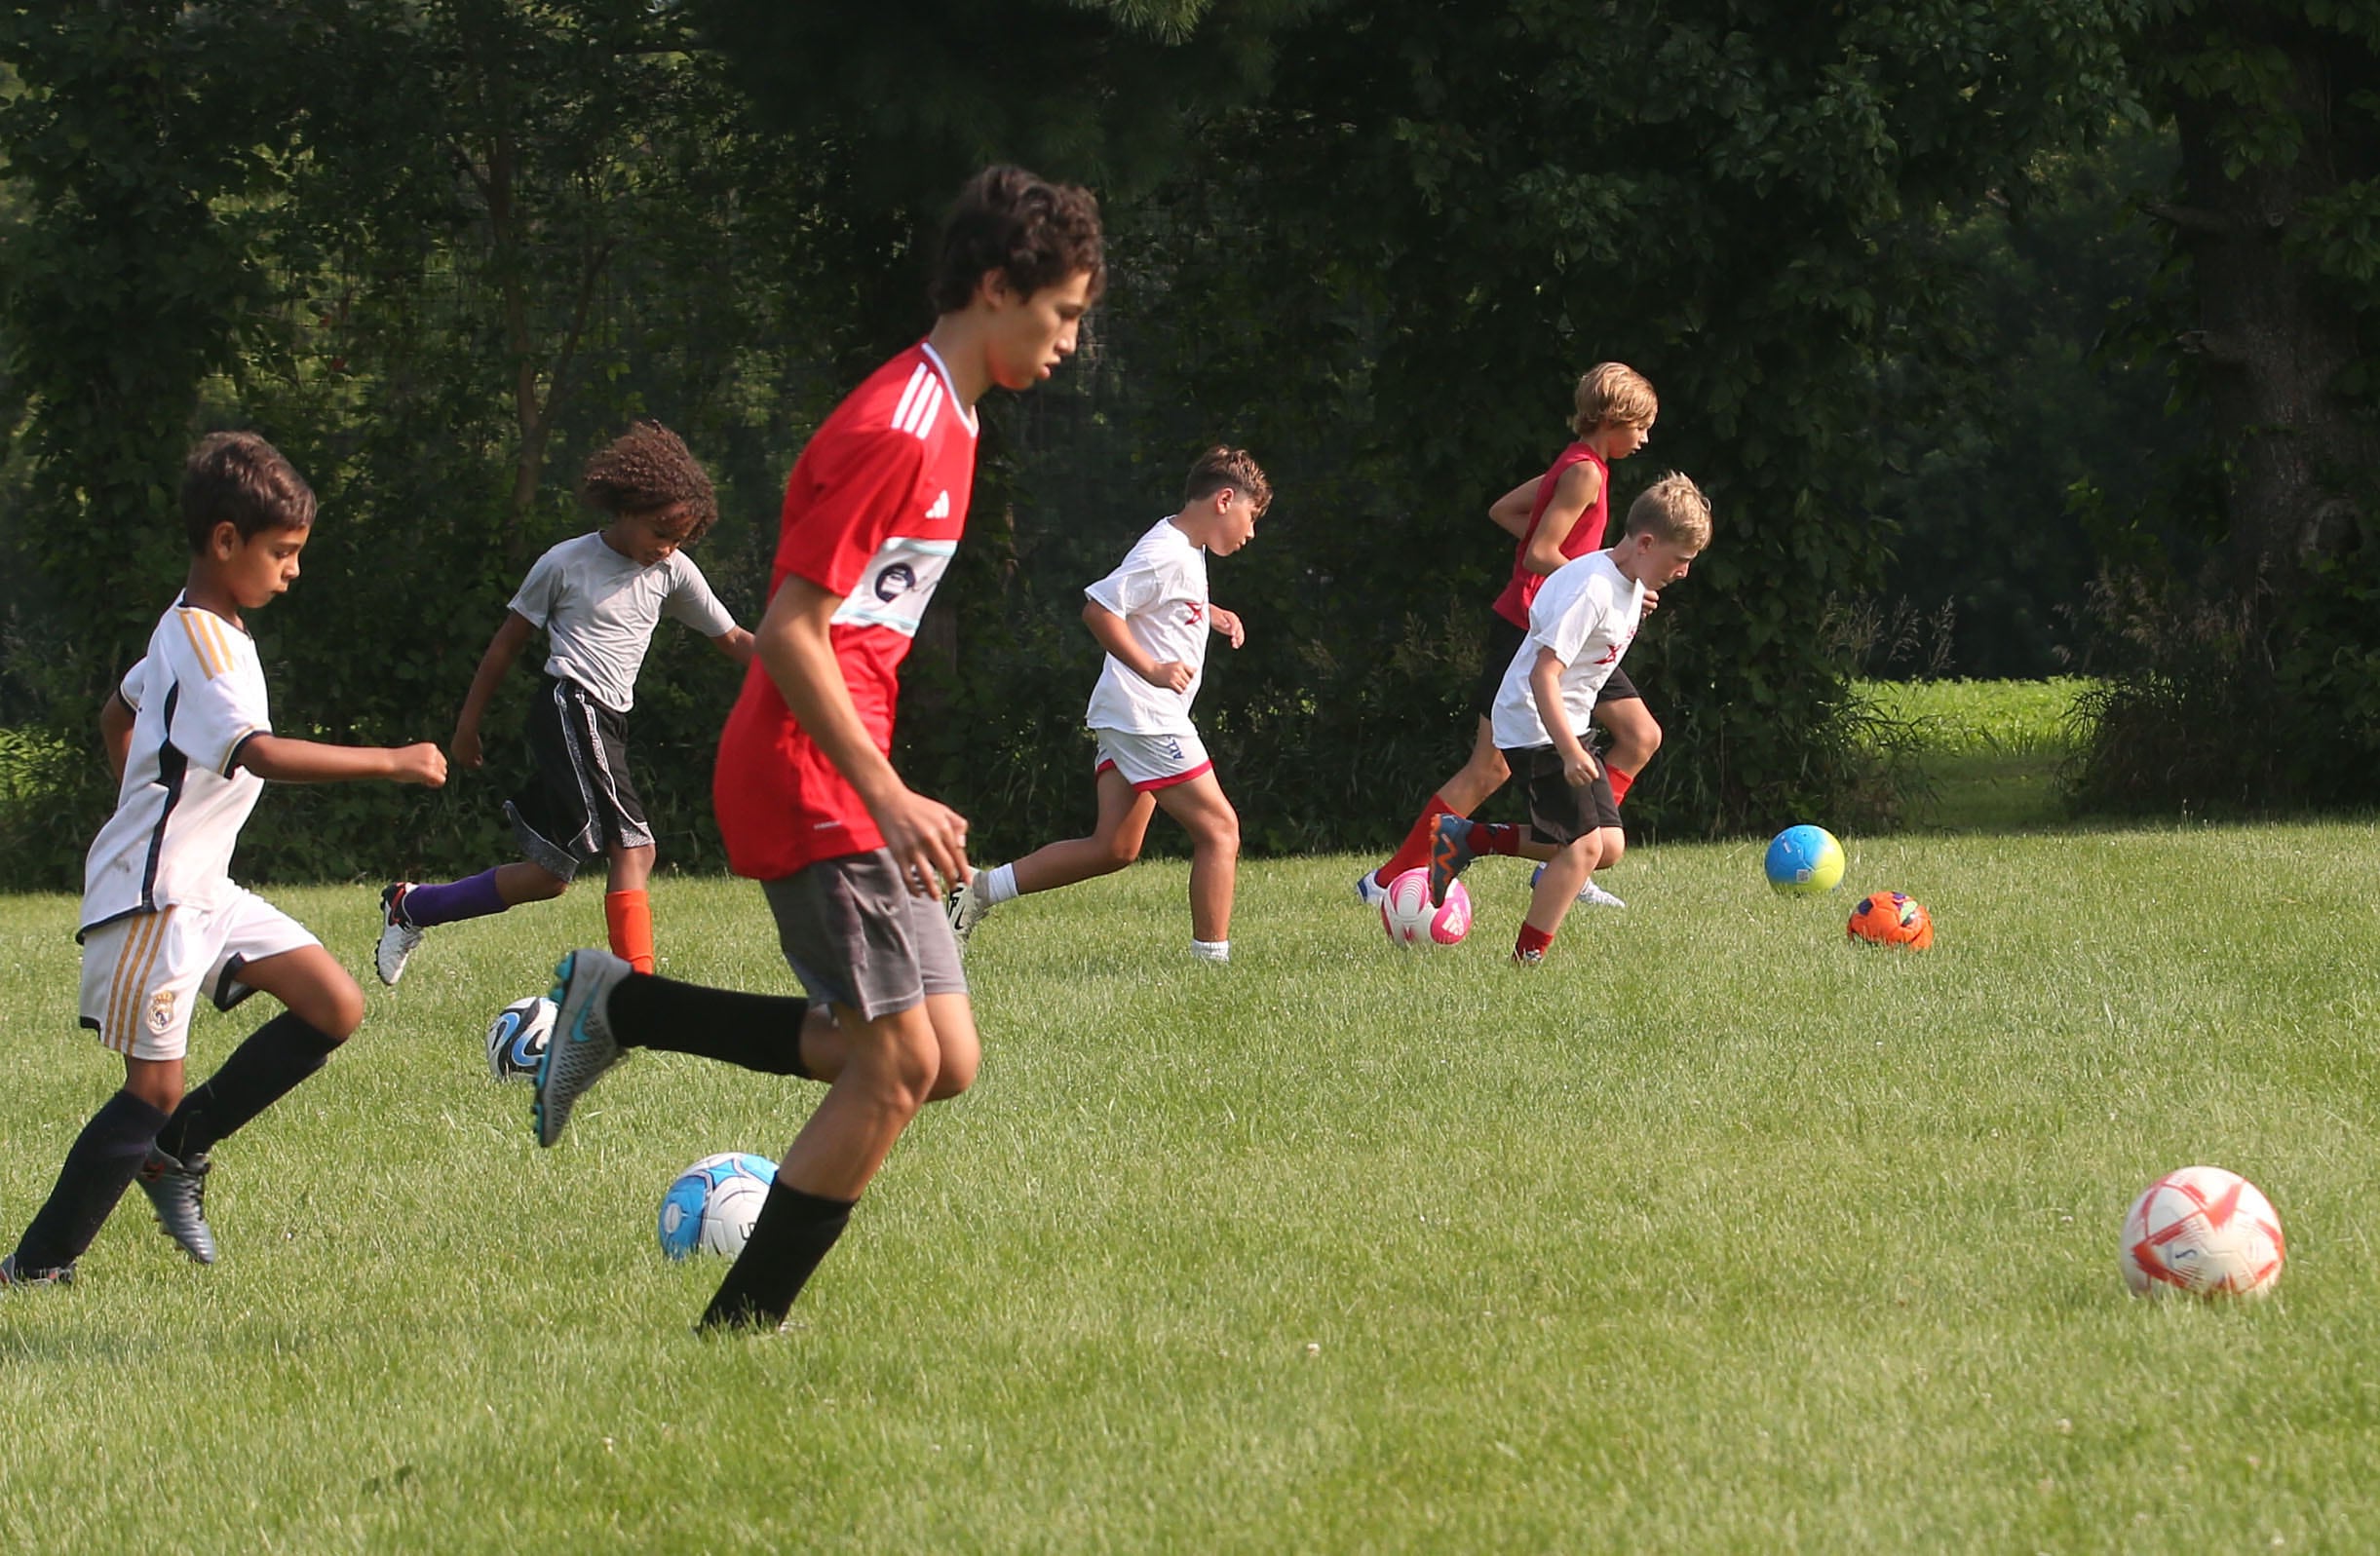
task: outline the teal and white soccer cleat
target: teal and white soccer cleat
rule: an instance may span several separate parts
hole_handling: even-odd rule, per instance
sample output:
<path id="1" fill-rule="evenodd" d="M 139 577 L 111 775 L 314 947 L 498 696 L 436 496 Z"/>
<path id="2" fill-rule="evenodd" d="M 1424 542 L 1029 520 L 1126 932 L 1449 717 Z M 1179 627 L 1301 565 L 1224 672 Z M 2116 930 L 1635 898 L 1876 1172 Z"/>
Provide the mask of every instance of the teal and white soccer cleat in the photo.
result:
<path id="1" fill-rule="evenodd" d="M 566 1126 L 575 1101 L 628 1055 L 609 1030 L 606 1009 L 610 991 L 633 970 L 630 962 L 603 950 L 582 949 L 566 954 L 556 967 L 556 981 L 549 996 L 557 1008 L 553 1031 L 536 1070 L 533 1119 L 540 1147 L 554 1146 Z"/>
<path id="2" fill-rule="evenodd" d="M 211 1164 L 204 1154 L 194 1154 L 183 1160 L 152 1146 L 135 1178 L 152 1204 L 160 1227 L 196 1264 L 211 1265 L 216 1259 L 215 1243 L 204 1213 L 205 1183 Z"/>

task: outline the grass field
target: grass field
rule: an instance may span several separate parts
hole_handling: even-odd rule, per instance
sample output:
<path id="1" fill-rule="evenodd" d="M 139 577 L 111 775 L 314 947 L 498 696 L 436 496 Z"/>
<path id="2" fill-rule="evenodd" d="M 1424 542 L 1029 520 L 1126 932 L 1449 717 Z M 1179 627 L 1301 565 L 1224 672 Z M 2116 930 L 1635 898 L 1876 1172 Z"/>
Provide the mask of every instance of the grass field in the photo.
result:
<path id="1" fill-rule="evenodd" d="M 2058 768 L 2071 752 L 2077 732 L 2071 718 L 2077 696 L 2091 683 L 2072 677 L 2038 681 L 1990 681 L 1862 682 L 1859 690 L 1887 717 L 1904 724 L 1920 752 L 1929 789 L 1910 807 L 1909 822 L 1919 829 L 2024 831 L 2061 824 L 2065 820 L 2058 784 Z"/>
<path id="2" fill-rule="evenodd" d="M 437 935 L 333 1068 L 220 1151 L 211 1204 L 224 1262 L 201 1271 L 157 1234 L 136 1190 L 92 1250 L 74 1289 L 0 1292 L 0 1543 L 60 1549 L 1259 1551 L 2366 1549 L 2380 1542 L 2376 1103 L 2367 1049 L 2380 992 L 2380 839 L 2346 825 L 1851 840 L 1847 890 L 1814 903 L 1770 894 L 1752 843 L 1641 850 L 1607 879 L 1631 909 L 1577 914 L 1540 972 L 1503 966 L 1526 872 L 1481 860 L 1473 942 L 1427 958 L 1393 951 L 1348 894 L 1353 859 L 1251 863 L 1227 970 L 1188 963 L 1182 866 L 1162 863 L 1001 911 L 970 962 L 989 1052 L 979 1088 L 920 1120 L 782 1337 L 706 1344 L 687 1333 L 720 1268 L 662 1261 L 651 1220 L 674 1170 L 713 1150 L 781 1151 L 814 1088 L 652 1054 L 604 1083 L 552 1153 L 530 1145 L 525 1089 L 485 1079 L 479 1031 L 565 944 L 601 935 L 594 895 Z M 72 1025 L 71 902 L 12 898 L 0 930 L 0 1236 L 14 1237 L 114 1070 Z M 2129 1198 L 2160 1171 L 2202 1160 L 2247 1172 L 2285 1218 L 2293 1259 L 2275 1298 L 2244 1309 L 2130 1301 L 2116 1274 L 2117 1228 Z M 787 989 L 754 888 L 670 879 L 656 892 L 668 972 Z M 1940 944 L 1923 957 L 1852 949 L 1840 930 L 1852 891 L 1893 885 L 1933 906 Z M 276 894 L 362 969 L 374 903 L 355 886 Z M 210 1070 L 252 1021 L 207 1015 L 193 1072 Z"/>

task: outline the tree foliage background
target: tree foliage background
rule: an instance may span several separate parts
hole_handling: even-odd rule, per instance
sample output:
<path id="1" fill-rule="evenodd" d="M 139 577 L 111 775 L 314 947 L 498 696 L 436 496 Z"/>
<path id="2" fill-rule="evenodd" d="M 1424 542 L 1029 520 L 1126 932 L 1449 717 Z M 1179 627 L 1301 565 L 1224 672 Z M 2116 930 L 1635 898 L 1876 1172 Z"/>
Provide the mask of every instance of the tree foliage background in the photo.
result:
<path id="1" fill-rule="evenodd" d="M 784 471 L 837 394 L 926 327 L 920 255 L 950 189 L 985 160 L 1015 160 L 1100 191 L 1114 274 L 1080 359 L 1038 394 L 992 403 L 971 540 L 909 665 L 903 770 L 976 820 L 979 853 L 997 857 L 1089 819 L 1081 712 L 1097 656 L 1076 623 L 1078 590 L 1171 504 L 1189 455 L 1216 438 L 1253 448 L 1281 493 L 1255 548 L 1214 570 L 1215 592 L 1250 621 L 1248 649 L 1218 653 L 1199 714 L 1257 849 L 1381 844 L 1468 743 L 1461 702 L 1508 545 L 1483 510 L 1559 448 L 1576 374 L 1609 357 L 1645 370 L 1664 396 L 1652 447 L 1615 474 L 1615 511 L 1664 468 L 1688 470 L 1717 504 L 1718 542 L 1649 625 L 1630 662 L 1670 737 L 1631 807 L 1639 827 L 1704 833 L 1889 815 L 1894 778 L 1862 753 L 1856 670 L 2038 673 L 2094 653 L 2156 700 L 2184 622 L 2230 603 L 2191 568 L 2287 574 L 2301 698 L 2371 703 L 2362 445 L 2332 436 L 2299 483 L 2324 545 L 2302 555 L 2237 471 L 2275 406 L 2221 394 L 2201 370 L 2252 331 L 2197 322 L 2207 212 L 2264 169 L 2360 144 L 2374 7 L 2118 0 L 1800 6 L 1297 0 L 890 0 L 864 10 L 738 0 L 253 0 L 238 6 L 118 0 L 0 10 L 0 183 L 5 662 L 0 680 L 0 872 L 64 888 L 110 795 L 87 731 L 180 577 L 170 492 L 183 444 L 209 426 L 253 425 L 284 446 L 324 498 L 305 581 L 257 620 L 281 728 L 343 740 L 440 739 L 525 562 L 588 521 L 567 497 L 578 462 L 633 415 L 659 415 L 713 466 L 726 517 L 698 557 L 744 621 L 757 616 Z M 243 867 L 256 876 L 453 871 L 503 855 L 495 806 L 524 758 L 493 739 L 489 768 L 430 796 L 367 787 L 278 791 L 250 829 Z M 665 626 L 633 720 L 666 859 L 711 864 L 709 758 L 733 673 Z M 2360 309 L 2372 282 L 2361 167 L 2349 161 L 2277 228 L 2223 215 L 2330 306 L 2345 355 L 2311 391 L 2369 419 Z M 2317 136 L 2304 72 L 2333 72 Z M 1933 625 L 1912 661 L 1895 613 Z M 2150 583 L 2088 585 L 2105 563 Z"/>

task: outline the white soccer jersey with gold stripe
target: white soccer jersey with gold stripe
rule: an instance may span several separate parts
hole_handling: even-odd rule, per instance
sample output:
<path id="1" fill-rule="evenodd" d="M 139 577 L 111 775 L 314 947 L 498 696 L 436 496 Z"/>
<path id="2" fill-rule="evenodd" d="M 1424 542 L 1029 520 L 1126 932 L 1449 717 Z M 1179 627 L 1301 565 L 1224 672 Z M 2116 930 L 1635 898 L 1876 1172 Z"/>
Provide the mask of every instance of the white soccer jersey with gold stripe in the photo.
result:
<path id="1" fill-rule="evenodd" d="M 173 903 L 210 904 L 229 882 L 228 864 L 240 831 L 263 788 L 262 779 L 235 764 L 248 740 L 270 731 L 266 685 L 254 642 L 241 627 L 182 599 L 162 616 L 142 660 L 126 673 L 119 694 L 136 713 L 117 806 L 88 851 L 81 926 L 84 930 L 132 913 L 152 912 Z"/>

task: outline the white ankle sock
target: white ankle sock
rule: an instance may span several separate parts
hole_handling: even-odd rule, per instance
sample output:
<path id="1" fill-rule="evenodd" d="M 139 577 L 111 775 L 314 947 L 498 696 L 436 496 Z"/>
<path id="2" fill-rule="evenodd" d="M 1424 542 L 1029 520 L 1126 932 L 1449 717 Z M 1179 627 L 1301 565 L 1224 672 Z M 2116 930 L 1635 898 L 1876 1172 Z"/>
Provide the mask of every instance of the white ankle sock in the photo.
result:
<path id="1" fill-rule="evenodd" d="M 1009 863 L 981 873 L 979 878 L 981 884 L 980 894 L 985 905 L 997 905 L 1016 898 L 1020 894 L 1016 880 L 1014 863 Z"/>
<path id="2" fill-rule="evenodd" d="M 1194 938 L 1191 943 L 1192 954 L 1198 959 L 1218 963 L 1228 963 L 1230 959 L 1230 943 L 1227 939 L 1209 942 Z"/>

